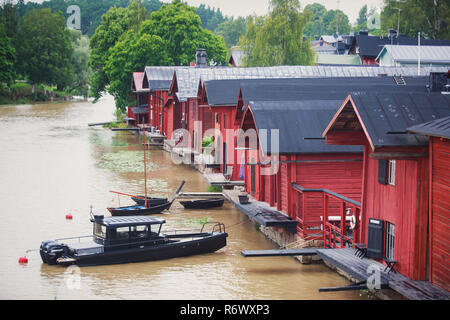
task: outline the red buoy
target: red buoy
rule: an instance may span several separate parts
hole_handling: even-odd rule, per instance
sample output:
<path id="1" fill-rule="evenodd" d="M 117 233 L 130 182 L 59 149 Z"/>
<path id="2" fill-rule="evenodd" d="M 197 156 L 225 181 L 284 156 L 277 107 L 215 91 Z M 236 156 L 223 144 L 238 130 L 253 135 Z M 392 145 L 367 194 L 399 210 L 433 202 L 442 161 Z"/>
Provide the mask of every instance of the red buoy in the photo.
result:
<path id="1" fill-rule="evenodd" d="M 68 214 L 65 216 L 66 220 L 70 220 L 74 217 L 70 214 Z"/>
<path id="2" fill-rule="evenodd" d="M 20 257 L 19 260 L 20 265 L 21 264 L 25 264 L 29 262 L 28 261 L 27 257 Z"/>

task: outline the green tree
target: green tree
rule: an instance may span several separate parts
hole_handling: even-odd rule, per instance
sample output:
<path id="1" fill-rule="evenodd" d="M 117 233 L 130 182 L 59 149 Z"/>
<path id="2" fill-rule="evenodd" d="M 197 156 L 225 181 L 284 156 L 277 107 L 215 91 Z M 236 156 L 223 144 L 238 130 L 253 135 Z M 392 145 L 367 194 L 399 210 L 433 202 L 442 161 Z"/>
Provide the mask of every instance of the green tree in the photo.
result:
<path id="1" fill-rule="evenodd" d="M 267 17 L 251 17 L 248 22 L 246 34 L 242 37 L 240 43 L 246 53 L 246 58 L 245 65 L 250 66 L 293 65 L 311 65 L 314 59 L 313 52 L 310 47 L 309 41 L 304 41 L 303 36 L 303 31 L 311 16 L 309 11 L 302 13 L 300 9 L 300 4 L 298 0 L 270 0 L 271 11 Z"/>
<path id="2" fill-rule="evenodd" d="M 222 23 L 216 28 L 214 33 L 219 36 L 222 36 L 228 48 L 230 48 L 238 43 L 240 37 L 245 34 L 246 28 L 246 21 L 243 17 L 239 17 L 236 19 L 232 18 Z"/>
<path id="3" fill-rule="evenodd" d="M 109 82 L 108 78 L 104 71 L 104 67 L 109 56 L 109 49 L 113 47 L 121 36 L 131 27 L 131 21 L 128 9 L 126 8 L 111 7 L 102 17 L 102 22 L 96 30 L 90 41 L 90 55 L 89 66 L 92 70 L 92 75 L 90 81 L 90 95 L 94 97 L 95 101 L 99 99 L 104 91 Z"/>
<path id="4" fill-rule="evenodd" d="M 447 0 L 406 0 L 400 3 L 393 0 L 385 0 L 384 4 L 384 8 L 381 15 L 382 28 L 386 33 L 388 29 L 398 29 L 399 15 L 398 7 L 401 9 L 400 14 L 400 33 L 409 36 L 417 36 L 418 32 L 421 32 L 423 36 L 434 39 L 450 39 L 450 2 Z"/>
<path id="5" fill-rule="evenodd" d="M 10 39 L 7 35 L 4 25 L 0 23 L 0 71 L 1 69 L 0 76 L 0 83 L 5 83 L 9 85 L 14 81 L 15 77 L 14 63 L 15 61 L 15 49 L 12 47 Z"/>
<path id="6" fill-rule="evenodd" d="M 141 32 L 158 36 L 164 41 L 167 54 L 172 64 L 177 65 L 186 65 L 195 60 L 196 52 L 198 48 L 206 48 L 208 57 L 219 63 L 225 63 L 227 51 L 225 42 L 222 37 L 214 36 L 211 31 L 202 28 L 200 17 L 195 12 L 195 8 L 187 5 L 178 0 L 174 0 L 171 4 L 162 6 L 158 11 L 152 13 L 150 19 L 144 22 L 142 26 Z"/>
<path id="7" fill-rule="evenodd" d="M 367 25 L 368 9 L 367 5 L 365 5 L 360 9 L 357 21 L 357 25 L 363 25 L 365 22 Z"/>
<path id="8" fill-rule="evenodd" d="M 0 8 L 0 23 L 4 25 L 6 34 L 6 36 L 10 38 L 14 38 L 17 32 L 18 24 L 18 20 L 17 7 L 18 6 L 13 4 L 12 0 L 6 0 L 3 5 L 4 6 Z"/>
<path id="9" fill-rule="evenodd" d="M 145 33 L 137 34 L 130 29 L 110 50 L 110 54 L 106 62 L 105 68 L 105 72 L 109 80 L 108 92 L 114 96 L 117 109 L 124 111 L 126 107 L 133 101 L 130 98 L 130 80 L 134 71 L 139 70 L 144 70 L 145 66 L 158 65 L 166 65 L 169 60 L 164 48 L 164 42 L 159 36 L 151 35 Z"/>
<path id="10" fill-rule="evenodd" d="M 89 58 L 89 40 L 87 36 L 83 36 L 81 32 L 76 30 L 71 30 L 72 38 L 72 42 L 74 50 L 72 57 L 72 64 L 74 68 L 74 75 L 72 83 L 69 86 L 67 91 L 74 95 L 82 96 L 86 98 L 88 97 L 89 89 L 89 79 L 91 74 L 91 70 L 88 66 Z"/>
<path id="11" fill-rule="evenodd" d="M 28 12 L 24 17 L 19 27 L 16 38 L 16 42 L 17 60 L 16 69 L 34 85 L 40 83 L 51 85 L 56 84 L 59 90 L 67 85 L 72 81 L 73 69 L 71 62 L 73 50 L 70 33 L 66 26 L 66 22 L 61 12 L 53 12 L 49 9 L 40 9 Z"/>
<path id="12" fill-rule="evenodd" d="M 314 4 L 309 4 L 305 6 L 304 11 L 308 11 L 312 14 L 312 18 L 307 24 L 305 30 L 305 35 L 314 38 L 318 38 L 323 35 L 325 30 L 323 21 L 323 17 L 327 11 L 325 7 L 318 3 L 312 3 Z"/>

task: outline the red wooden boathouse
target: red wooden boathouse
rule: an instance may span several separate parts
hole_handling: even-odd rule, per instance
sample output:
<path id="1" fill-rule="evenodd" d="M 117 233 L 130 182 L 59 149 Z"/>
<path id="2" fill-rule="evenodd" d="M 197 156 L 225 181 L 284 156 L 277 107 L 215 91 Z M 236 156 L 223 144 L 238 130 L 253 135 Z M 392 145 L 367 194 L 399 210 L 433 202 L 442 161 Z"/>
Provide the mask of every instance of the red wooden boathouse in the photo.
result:
<path id="1" fill-rule="evenodd" d="M 429 237 L 428 241 L 429 245 L 429 280 L 433 283 L 450 292 L 450 263 L 449 259 L 450 245 L 450 240 L 449 236 L 450 232 L 450 117 L 441 118 L 424 124 L 411 127 L 408 131 L 429 136 L 429 184 L 430 188 L 429 195 Z"/>
<path id="2" fill-rule="evenodd" d="M 135 105 L 127 107 L 127 115 L 129 119 L 134 119 L 135 124 L 148 123 L 148 102 L 149 90 L 142 86 L 143 82 L 144 72 L 133 72 L 131 90 L 135 97 L 136 101 Z"/>
<path id="3" fill-rule="evenodd" d="M 364 145 L 364 159 L 362 189 L 361 227 L 359 237 L 368 248 L 368 257 L 388 261 L 396 261 L 395 269 L 412 280 L 426 280 L 428 276 L 427 271 L 427 258 L 428 244 L 427 239 L 428 221 L 429 177 L 428 140 L 420 135 L 407 134 L 406 129 L 413 125 L 450 115 L 450 97 L 437 93 L 373 93 L 360 92 L 350 94 L 335 114 L 322 134 L 329 145 Z"/>

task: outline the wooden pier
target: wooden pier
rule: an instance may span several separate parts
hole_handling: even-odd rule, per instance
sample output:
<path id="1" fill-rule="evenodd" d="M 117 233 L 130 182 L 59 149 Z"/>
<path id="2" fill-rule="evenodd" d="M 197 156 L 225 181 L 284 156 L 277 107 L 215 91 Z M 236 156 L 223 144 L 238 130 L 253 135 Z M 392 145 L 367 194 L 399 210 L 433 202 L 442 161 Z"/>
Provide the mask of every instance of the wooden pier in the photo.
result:
<path id="1" fill-rule="evenodd" d="M 243 213 L 247 215 L 250 219 L 265 227 L 280 227 L 293 234 L 295 234 L 297 229 L 297 221 L 293 220 L 289 217 L 283 213 L 271 207 L 267 203 L 256 201 L 252 201 L 247 204 L 240 204 L 238 198 L 239 191 L 233 190 L 224 190 L 223 193 L 228 200 L 233 203 L 235 207 Z"/>
<path id="2" fill-rule="evenodd" d="M 317 253 L 317 249 L 313 248 L 305 248 L 301 249 L 288 249 L 260 250 L 242 250 L 240 254 L 244 257 L 262 257 L 285 256 L 307 256 L 316 255 Z"/>
<path id="3" fill-rule="evenodd" d="M 234 181 L 226 180 L 223 174 L 221 173 L 208 173 L 204 175 L 208 183 L 212 186 L 232 187 L 237 186 L 244 186 L 244 181 Z"/>
<path id="4" fill-rule="evenodd" d="M 361 259 L 355 255 L 355 250 L 351 248 L 344 248 L 340 249 L 317 249 L 317 254 L 321 259 L 352 277 L 354 279 L 360 282 L 367 282 L 372 275 L 376 267 L 380 272 L 380 282 L 381 288 L 389 288 L 397 292 L 403 296 L 411 300 L 450 300 L 450 293 L 438 287 L 427 281 L 415 281 L 393 271 L 389 273 L 385 272 L 386 266 L 379 262 L 368 258 Z"/>

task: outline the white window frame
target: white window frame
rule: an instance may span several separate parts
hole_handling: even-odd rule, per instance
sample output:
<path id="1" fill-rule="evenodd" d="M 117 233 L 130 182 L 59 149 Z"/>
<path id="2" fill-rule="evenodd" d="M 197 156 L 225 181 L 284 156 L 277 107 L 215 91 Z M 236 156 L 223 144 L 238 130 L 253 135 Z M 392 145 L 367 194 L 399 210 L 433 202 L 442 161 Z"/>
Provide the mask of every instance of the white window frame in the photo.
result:
<path id="1" fill-rule="evenodd" d="M 385 257 L 389 259 L 394 260 L 395 237 L 395 225 L 389 222 L 386 222 L 385 244 Z"/>
<path id="2" fill-rule="evenodd" d="M 396 164 L 396 160 L 389 160 L 388 171 L 388 184 L 392 186 L 395 186 Z"/>

